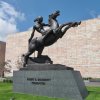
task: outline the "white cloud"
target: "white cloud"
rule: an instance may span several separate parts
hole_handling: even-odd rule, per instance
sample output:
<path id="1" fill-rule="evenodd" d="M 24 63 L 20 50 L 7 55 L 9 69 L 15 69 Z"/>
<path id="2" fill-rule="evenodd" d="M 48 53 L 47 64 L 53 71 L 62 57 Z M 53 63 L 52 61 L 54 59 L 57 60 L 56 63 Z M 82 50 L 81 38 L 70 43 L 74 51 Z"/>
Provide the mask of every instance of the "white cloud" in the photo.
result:
<path id="1" fill-rule="evenodd" d="M 24 19 L 25 21 L 25 17 L 24 13 L 22 13 L 16 10 L 13 6 L 6 2 L 0 1 L 0 40 L 5 40 L 6 36 L 9 34 L 18 32 L 17 24 L 17 20 L 23 21 Z"/>

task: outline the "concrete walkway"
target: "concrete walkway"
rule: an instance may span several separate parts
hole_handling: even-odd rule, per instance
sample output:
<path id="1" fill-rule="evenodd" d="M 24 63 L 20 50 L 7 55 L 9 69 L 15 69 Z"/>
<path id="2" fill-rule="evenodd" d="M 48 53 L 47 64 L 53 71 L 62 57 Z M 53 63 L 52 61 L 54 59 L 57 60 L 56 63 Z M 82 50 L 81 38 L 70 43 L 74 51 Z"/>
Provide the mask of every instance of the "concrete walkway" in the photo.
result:
<path id="1" fill-rule="evenodd" d="M 85 85 L 88 86 L 93 86 L 100 87 L 100 82 L 85 82 Z"/>

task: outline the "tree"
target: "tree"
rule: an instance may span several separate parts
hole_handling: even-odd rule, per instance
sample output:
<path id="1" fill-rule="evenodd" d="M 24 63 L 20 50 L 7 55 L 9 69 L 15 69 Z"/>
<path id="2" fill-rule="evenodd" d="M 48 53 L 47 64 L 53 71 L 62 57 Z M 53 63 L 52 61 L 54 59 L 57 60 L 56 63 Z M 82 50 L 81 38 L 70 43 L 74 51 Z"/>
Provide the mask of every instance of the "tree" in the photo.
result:
<path id="1" fill-rule="evenodd" d="M 16 61 L 16 65 L 18 66 L 15 66 L 19 69 L 23 67 L 24 57 L 24 55 L 20 55 L 22 56 L 18 56 L 18 60 Z"/>
<path id="2" fill-rule="evenodd" d="M 11 64 L 10 66 L 11 61 L 9 60 L 6 61 L 1 63 L 0 64 L 0 77 L 4 77 L 4 72 L 9 72 L 10 74 Z"/>

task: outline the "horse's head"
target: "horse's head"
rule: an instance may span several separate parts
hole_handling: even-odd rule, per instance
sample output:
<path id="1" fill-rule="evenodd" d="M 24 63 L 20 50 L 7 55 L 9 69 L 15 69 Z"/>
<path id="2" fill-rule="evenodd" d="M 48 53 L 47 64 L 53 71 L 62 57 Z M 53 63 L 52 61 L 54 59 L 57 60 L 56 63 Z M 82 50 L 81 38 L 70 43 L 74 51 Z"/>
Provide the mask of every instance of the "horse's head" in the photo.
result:
<path id="1" fill-rule="evenodd" d="M 49 15 L 49 21 L 48 19 L 49 23 L 48 21 L 49 24 L 52 29 L 55 29 L 59 27 L 59 24 L 57 20 L 56 21 L 57 16 L 61 15 L 60 14 L 60 11 L 56 10 L 58 11 L 56 11 L 53 13 Z"/>
<path id="2" fill-rule="evenodd" d="M 60 15 L 60 11 L 58 10 L 54 12 L 50 15 L 49 16 L 50 18 L 55 19 L 56 19 L 56 17 Z"/>

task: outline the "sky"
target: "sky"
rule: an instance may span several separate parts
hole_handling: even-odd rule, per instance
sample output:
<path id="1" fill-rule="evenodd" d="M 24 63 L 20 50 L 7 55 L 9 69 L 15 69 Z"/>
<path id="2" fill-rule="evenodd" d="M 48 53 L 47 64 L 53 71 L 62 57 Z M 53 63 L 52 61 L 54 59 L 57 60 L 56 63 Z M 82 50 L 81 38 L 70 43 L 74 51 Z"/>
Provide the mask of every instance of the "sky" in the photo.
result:
<path id="1" fill-rule="evenodd" d="M 30 29 L 31 29 L 34 24 L 34 22 L 33 20 L 38 16 L 43 16 L 44 20 L 44 23 L 48 23 L 48 15 L 55 11 L 56 10 L 60 10 L 60 16 L 58 18 L 58 22 L 61 24 L 66 22 L 79 21 L 88 20 L 86 19 L 100 18 L 100 0 L 0 0 L 0 41 L 6 41 L 6 37 L 10 34 L 16 34 L 18 32 L 26 31 Z"/>

